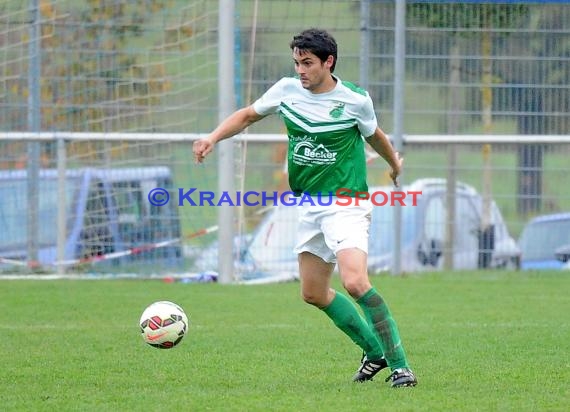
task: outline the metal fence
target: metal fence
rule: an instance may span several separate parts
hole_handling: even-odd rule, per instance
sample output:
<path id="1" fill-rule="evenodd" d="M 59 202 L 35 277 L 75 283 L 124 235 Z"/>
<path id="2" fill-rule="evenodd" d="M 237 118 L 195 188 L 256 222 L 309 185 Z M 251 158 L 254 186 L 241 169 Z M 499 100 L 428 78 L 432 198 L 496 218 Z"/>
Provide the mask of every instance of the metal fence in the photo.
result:
<path id="1" fill-rule="evenodd" d="M 58 163 L 57 139 L 43 141 L 12 138 L 14 133 L 32 132 L 57 133 L 207 133 L 218 122 L 217 84 L 218 2 L 141 0 L 130 2 L 110 1 L 88 2 L 8 0 L 0 4 L 0 80 L 2 84 L 0 119 L 5 138 L 0 137 L 0 169 L 5 173 L 20 169 L 31 175 L 43 169 L 107 169 L 167 166 L 172 176 L 172 188 L 199 186 L 213 190 L 217 183 L 215 157 L 203 168 L 191 165 L 190 145 L 173 140 L 141 140 L 65 139 L 65 164 Z M 494 199 L 514 239 L 533 215 L 570 210 L 565 180 L 568 143 L 551 141 L 553 137 L 570 135 L 570 5 L 564 2 L 474 3 L 416 1 L 406 3 L 403 134 L 410 136 L 495 136 L 495 144 L 453 144 L 407 141 L 405 149 L 407 183 L 433 176 L 471 184 L 485 199 Z M 307 27 L 318 26 L 330 30 L 339 42 L 339 60 L 336 72 L 341 78 L 365 85 L 373 98 L 381 126 L 389 133 L 394 127 L 395 2 L 336 0 L 310 2 L 277 0 L 269 2 L 235 1 L 235 96 L 238 106 L 250 103 L 279 77 L 294 74 L 288 44 L 293 34 Z M 138 262 L 142 252 L 115 259 L 121 263 L 109 268 L 84 257 L 71 271 L 158 272 L 197 271 L 196 255 L 215 248 L 213 234 L 192 236 L 216 225 L 215 208 L 198 208 L 180 207 L 182 248 L 172 250 L 173 270 Z M 40 232 L 58 234 L 55 215 L 40 216 L 41 181 L 34 182 L 8 204 L 12 186 L 5 182 L 1 199 L 3 224 L 27 233 L 16 254 L 0 248 L 5 261 L 2 271 L 13 271 L 19 266 L 5 262 L 24 262 L 22 271 L 41 270 L 30 263 L 40 259 L 29 254 L 42 248 Z M 283 175 L 284 143 L 240 143 L 234 166 L 237 188 L 256 190 L 285 190 Z M 97 256 L 128 250 L 132 246 L 174 239 L 174 233 L 154 237 L 148 228 L 137 238 L 91 254 Z M 243 209 L 238 227 L 251 233 L 266 216 L 255 207 Z M 249 134 L 284 132 L 277 118 L 253 126 Z M 383 165 L 371 163 L 370 184 L 386 184 Z M 137 190 L 116 185 L 115 189 L 134 208 Z M 498 143 L 504 135 L 530 137 L 524 144 Z M 448 230 L 442 251 L 450 250 Z M 99 227 L 98 217 L 87 226 Z M 90 231 L 103 240 L 100 230 Z"/>

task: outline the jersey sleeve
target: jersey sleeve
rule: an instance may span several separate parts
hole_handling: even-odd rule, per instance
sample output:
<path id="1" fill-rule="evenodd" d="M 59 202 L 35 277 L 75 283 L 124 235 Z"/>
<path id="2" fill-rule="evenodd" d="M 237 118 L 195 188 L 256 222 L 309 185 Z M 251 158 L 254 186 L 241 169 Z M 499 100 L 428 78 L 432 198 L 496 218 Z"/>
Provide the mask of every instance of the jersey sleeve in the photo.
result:
<path id="1" fill-rule="evenodd" d="M 361 109 L 360 115 L 357 120 L 359 130 L 362 136 L 366 138 L 374 134 L 375 131 L 378 126 L 377 118 L 374 109 L 372 101 L 369 95 L 367 95 Z"/>
<path id="2" fill-rule="evenodd" d="M 284 85 L 285 79 L 281 79 L 271 87 L 258 99 L 253 103 L 253 108 L 258 114 L 263 116 L 276 113 L 277 112 L 282 101 Z"/>

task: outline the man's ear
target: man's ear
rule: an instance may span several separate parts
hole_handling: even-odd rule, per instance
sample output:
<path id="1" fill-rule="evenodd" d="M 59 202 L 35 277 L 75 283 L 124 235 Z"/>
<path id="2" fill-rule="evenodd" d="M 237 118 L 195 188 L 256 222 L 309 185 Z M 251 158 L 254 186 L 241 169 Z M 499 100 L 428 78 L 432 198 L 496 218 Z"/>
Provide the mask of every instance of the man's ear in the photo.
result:
<path id="1" fill-rule="evenodd" d="M 328 67 L 330 70 L 334 63 L 334 57 L 331 55 L 329 55 L 327 59 L 326 59 L 324 63 L 325 63 L 326 67 Z"/>

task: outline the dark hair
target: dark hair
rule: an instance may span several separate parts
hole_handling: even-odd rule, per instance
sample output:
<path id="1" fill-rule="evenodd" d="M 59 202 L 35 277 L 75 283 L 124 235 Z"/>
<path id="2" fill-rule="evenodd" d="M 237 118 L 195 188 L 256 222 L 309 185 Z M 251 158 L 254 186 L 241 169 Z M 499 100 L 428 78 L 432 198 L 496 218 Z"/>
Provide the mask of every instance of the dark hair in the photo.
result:
<path id="1" fill-rule="evenodd" d="M 312 28 L 303 31 L 299 34 L 293 37 L 293 39 L 290 44 L 291 51 L 296 48 L 301 52 L 310 52 L 317 56 L 322 62 L 326 61 L 329 56 L 333 55 L 333 63 L 331 67 L 331 73 L 334 72 L 337 60 L 337 44 L 335 39 L 327 31 L 320 29 Z"/>

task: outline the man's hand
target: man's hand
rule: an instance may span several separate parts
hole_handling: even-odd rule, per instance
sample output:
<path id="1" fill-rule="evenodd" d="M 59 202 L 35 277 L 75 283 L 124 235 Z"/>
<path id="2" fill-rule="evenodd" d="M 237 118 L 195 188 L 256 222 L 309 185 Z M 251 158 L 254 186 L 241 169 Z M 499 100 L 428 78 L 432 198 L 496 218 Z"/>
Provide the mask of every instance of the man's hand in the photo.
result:
<path id="1" fill-rule="evenodd" d="M 401 173 L 401 172 L 403 165 L 403 160 L 404 160 L 401 156 L 399 152 L 395 152 L 396 159 L 397 163 L 397 167 L 393 167 L 390 173 L 390 176 L 392 180 L 395 187 L 399 187 L 399 183 L 397 179 Z"/>
<path id="2" fill-rule="evenodd" d="M 392 144 L 384 132 L 378 127 L 377 127 L 373 135 L 370 136 L 365 139 L 370 145 L 374 151 L 380 155 L 388 164 L 391 167 L 390 176 L 395 187 L 399 187 L 398 178 L 401 175 L 403 160 L 399 153 L 394 151 Z"/>
<path id="3" fill-rule="evenodd" d="M 193 151 L 195 163 L 202 163 L 204 159 L 209 153 L 213 151 L 214 145 L 210 139 L 206 138 L 202 138 L 197 140 L 193 143 Z"/>

